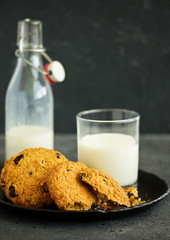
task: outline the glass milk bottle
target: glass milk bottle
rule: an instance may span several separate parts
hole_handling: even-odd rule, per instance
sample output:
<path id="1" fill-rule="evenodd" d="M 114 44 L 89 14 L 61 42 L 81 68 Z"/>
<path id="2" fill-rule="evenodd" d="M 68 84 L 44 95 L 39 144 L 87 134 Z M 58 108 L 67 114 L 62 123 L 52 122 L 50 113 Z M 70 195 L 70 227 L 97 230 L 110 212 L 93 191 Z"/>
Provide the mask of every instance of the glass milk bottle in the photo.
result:
<path id="1" fill-rule="evenodd" d="M 17 43 L 19 55 L 14 72 L 8 87 L 6 95 L 5 108 L 5 131 L 6 159 L 7 159 L 23 150 L 23 149 L 31 147 L 43 147 L 51 149 L 53 148 L 54 137 L 53 124 L 53 97 L 51 87 L 49 83 L 41 73 L 36 69 L 43 69 L 43 64 L 42 53 L 46 51 L 43 47 L 42 32 L 42 25 L 40 21 L 27 19 L 18 22 Z M 28 60 L 30 64 L 26 64 Z"/>

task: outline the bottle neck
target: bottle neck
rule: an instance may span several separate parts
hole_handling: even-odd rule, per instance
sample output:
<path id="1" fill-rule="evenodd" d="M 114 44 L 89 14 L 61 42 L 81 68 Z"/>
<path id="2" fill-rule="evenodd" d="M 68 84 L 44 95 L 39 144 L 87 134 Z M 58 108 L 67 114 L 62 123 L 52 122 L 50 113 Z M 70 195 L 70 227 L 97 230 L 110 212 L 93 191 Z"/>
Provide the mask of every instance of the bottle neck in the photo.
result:
<path id="1" fill-rule="evenodd" d="M 37 20 L 25 19 L 18 22 L 17 37 L 17 45 L 19 49 L 19 54 L 17 55 L 19 58 L 18 62 L 24 66 L 24 68 L 27 64 L 30 68 L 29 63 L 24 62 L 24 59 L 29 62 L 36 67 L 42 67 L 43 62 L 41 53 L 35 51 L 38 50 L 38 49 L 43 51 L 44 50 L 43 48 L 42 29 L 42 25 L 41 21 Z M 34 51 L 29 51 L 32 50 Z"/>
<path id="2" fill-rule="evenodd" d="M 40 67 L 43 68 L 43 59 L 41 53 L 37 52 L 26 51 L 23 51 L 19 53 L 21 54 L 22 58 L 19 57 L 18 60 L 21 64 L 21 62 L 25 65 L 31 66 L 23 60 L 26 59 L 24 60 L 28 61 L 36 67 Z M 21 59 L 23 58 L 24 58 L 25 59 Z"/>
<path id="3" fill-rule="evenodd" d="M 19 47 L 20 51 L 25 48 L 33 49 L 42 48 L 43 48 L 42 28 L 42 24 L 41 21 L 37 20 L 25 19 L 18 22 L 17 37 L 17 46 Z"/>

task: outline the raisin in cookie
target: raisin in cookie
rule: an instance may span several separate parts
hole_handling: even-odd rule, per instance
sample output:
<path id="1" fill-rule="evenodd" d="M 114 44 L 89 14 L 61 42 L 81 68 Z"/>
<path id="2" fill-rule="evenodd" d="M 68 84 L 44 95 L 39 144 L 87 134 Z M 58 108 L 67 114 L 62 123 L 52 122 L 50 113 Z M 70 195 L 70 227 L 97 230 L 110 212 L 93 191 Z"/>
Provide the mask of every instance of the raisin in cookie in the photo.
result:
<path id="1" fill-rule="evenodd" d="M 98 199 L 98 201 L 97 205 L 103 206 L 105 210 L 112 206 L 117 205 L 124 205 L 130 208 L 130 204 L 129 199 L 126 193 L 122 187 L 109 175 L 102 172 L 98 170 L 90 168 L 86 168 L 81 171 L 79 175 L 81 180 L 91 186 L 96 194 Z"/>
<path id="2" fill-rule="evenodd" d="M 14 156 L 5 162 L 4 166 L 1 173 L 1 186 L 4 191 L 7 198 L 15 204 L 24 206 L 29 207 L 34 207 L 39 208 L 50 205 L 53 203 L 46 185 L 46 178 L 49 172 L 52 168 L 60 163 L 68 161 L 65 156 L 60 153 L 60 152 L 49 149 L 41 148 L 30 148 L 25 150 Z"/>
<path id="3" fill-rule="evenodd" d="M 51 197 L 58 207 L 59 209 L 68 210 L 87 210 L 91 208 L 92 204 L 96 202 L 96 197 L 89 186 L 79 180 L 79 172 L 82 170 L 87 169 L 85 165 L 79 162 L 73 162 L 69 161 L 59 165 L 58 167 L 53 169 L 47 178 L 46 182 L 48 188 L 51 195 Z"/>

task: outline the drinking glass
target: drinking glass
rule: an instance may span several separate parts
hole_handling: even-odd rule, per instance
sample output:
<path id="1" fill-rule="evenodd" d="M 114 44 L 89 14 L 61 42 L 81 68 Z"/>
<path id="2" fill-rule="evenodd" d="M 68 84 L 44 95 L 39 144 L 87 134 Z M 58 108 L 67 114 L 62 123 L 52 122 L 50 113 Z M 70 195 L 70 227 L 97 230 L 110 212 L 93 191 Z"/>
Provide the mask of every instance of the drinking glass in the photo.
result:
<path id="1" fill-rule="evenodd" d="M 78 160 L 83 163 L 90 168 L 95 168 L 104 172 L 110 175 L 123 187 L 128 187 L 132 186 L 137 187 L 138 172 L 139 160 L 139 128 L 140 116 L 137 112 L 129 110 L 123 109 L 93 109 L 78 113 L 76 117 L 77 121 L 77 134 L 78 156 Z"/>

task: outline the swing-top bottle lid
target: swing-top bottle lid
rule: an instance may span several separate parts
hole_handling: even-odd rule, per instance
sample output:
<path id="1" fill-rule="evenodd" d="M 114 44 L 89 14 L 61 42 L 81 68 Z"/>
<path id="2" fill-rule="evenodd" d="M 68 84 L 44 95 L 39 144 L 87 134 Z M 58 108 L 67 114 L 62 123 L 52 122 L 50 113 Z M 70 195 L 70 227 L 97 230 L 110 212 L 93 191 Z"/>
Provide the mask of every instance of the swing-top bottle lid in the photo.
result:
<path id="1" fill-rule="evenodd" d="M 42 30 L 42 22 L 38 20 L 26 19 L 22 20 L 21 19 L 18 23 L 17 36 L 17 45 L 20 49 L 25 48 L 29 49 L 33 48 L 33 49 L 37 48 L 39 49 L 43 48 Z"/>

